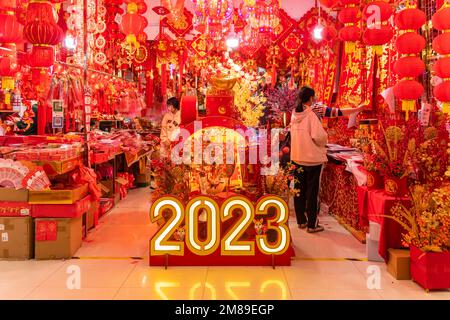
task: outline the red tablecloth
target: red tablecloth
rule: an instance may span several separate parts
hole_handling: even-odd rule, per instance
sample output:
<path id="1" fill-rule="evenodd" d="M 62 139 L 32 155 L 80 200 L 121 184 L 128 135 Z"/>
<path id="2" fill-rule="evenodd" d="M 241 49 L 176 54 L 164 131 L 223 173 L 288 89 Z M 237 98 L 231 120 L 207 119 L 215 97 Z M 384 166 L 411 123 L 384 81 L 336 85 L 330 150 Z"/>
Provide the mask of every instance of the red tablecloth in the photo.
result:
<path id="1" fill-rule="evenodd" d="M 338 217 L 347 225 L 358 231 L 365 232 L 367 231 L 368 222 L 361 221 L 361 218 L 359 214 L 358 205 L 357 182 L 353 175 L 345 170 L 345 165 L 343 164 L 327 163 L 323 171 L 322 176 L 320 197 L 320 201 L 328 205 L 329 207 L 329 212 Z"/>
<path id="2" fill-rule="evenodd" d="M 379 244 L 379 255 L 384 258 L 387 263 L 388 259 L 388 248 L 402 248 L 402 234 L 406 231 L 395 221 L 380 215 L 391 215 L 391 209 L 396 203 L 400 202 L 407 207 L 410 205 L 410 200 L 406 197 L 398 198 L 387 195 L 383 190 L 368 190 L 367 187 L 357 187 L 359 210 L 359 215 L 361 219 L 371 221 L 381 225 Z"/>

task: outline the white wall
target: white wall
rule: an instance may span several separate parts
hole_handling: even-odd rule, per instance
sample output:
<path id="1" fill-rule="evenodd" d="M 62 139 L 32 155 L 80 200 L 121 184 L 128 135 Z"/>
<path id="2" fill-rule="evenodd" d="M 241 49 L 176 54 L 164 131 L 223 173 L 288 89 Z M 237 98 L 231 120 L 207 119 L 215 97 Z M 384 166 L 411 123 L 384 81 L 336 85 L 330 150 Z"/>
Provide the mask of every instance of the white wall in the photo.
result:
<path id="1" fill-rule="evenodd" d="M 281 0 L 282 8 L 294 19 L 298 20 L 310 9 L 315 5 L 315 0 Z M 160 0 L 146 0 L 148 8 L 146 15 L 149 25 L 145 30 L 148 36 L 148 39 L 154 39 L 158 35 L 159 29 L 159 16 L 155 14 L 152 10 L 153 7 L 160 5 Z M 194 6 L 192 0 L 185 0 L 185 7 L 193 13 L 193 8 Z M 172 0 L 172 3 L 175 3 L 175 0 Z"/>

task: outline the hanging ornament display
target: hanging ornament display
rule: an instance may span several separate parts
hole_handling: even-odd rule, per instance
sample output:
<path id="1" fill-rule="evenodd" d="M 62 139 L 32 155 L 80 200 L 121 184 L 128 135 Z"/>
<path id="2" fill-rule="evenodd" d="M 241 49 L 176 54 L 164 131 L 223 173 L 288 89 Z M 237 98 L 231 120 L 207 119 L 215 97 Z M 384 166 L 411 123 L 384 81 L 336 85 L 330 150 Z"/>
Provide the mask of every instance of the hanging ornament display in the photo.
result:
<path id="1" fill-rule="evenodd" d="M 439 36 L 435 38 L 433 45 L 433 49 L 440 55 L 434 66 L 434 71 L 436 75 L 442 79 L 442 82 L 436 85 L 433 91 L 435 99 L 442 103 L 442 111 L 450 116 L 450 3 L 446 0 L 440 7 L 437 5 L 436 12 L 432 18 L 433 27 L 440 32 Z"/>
<path id="2" fill-rule="evenodd" d="M 355 52 L 356 48 L 356 42 L 360 40 L 361 36 L 360 21 L 361 16 L 360 5 L 360 0 L 341 0 L 342 5 L 345 6 L 341 10 L 338 15 L 338 20 L 345 26 L 339 30 L 339 39 L 345 42 L 345 52 L 348 53 Z"/>
<path id="3" fill-rule="evenodd" d="M 280 0 L 255 0 L 251 1 L 244 1 L 243 11 L 244 19 L 249 22 L 245 30 L 245 38 L 248 39 L 253 38 L 263 45 L 266 46 L 270 45 L 277 32 L 277 28 L 280 24 Z"/>
<path id="4" fill-rule="evenodd" d="M 138 35 L 144 31 L 148 24 L 146 18 L 139 14 L 139 8 L 138 3 L 143 1 L 130 0 L 126 0 L 127 6 L 126 13 L 122 16 L 121 27 L 122 32 L 126 35 L 126 42 L 128 51 L 134 53 L 136 49 L 140 47 L 140 44 L 138 40 Z"/>
<path id="5" fill-rule="evenodd" d="M 363 34 L 363 42 L 369 46 L 373 46 L 374 51 L 377 55 L 381 55 L 383 51 L 383 45 L 389 42 L 393 36 L 393 29 L 389 21 L 393 13 L 393 9 L 390 3 L 383 1 L 376 0 L 368 3 L 364 8 L 362 13 L 366 28 Z"/>
<path id="6" fill-rule="evenodd" d="M 222 39 L 223 35 L 228 33 L 233 14 L 233 0 L 193 0 L 195 7 L 195 13 L 194 24 L 199 32 L 206 34 L 214 41 L 219 41 Z"/>
<path id="7" fill-rule="evenodd" d="M 425 38 L 417 33 L 417 29 L 421 28 L 426 21 L 426 17 L 425 13 L 417 8 L 415 4 L 409 2 L 406 8 L 398 13 L 395 18 L 395 23 L 399 31 L 399 35 L 396 42 L 396 46 L 397 50 L 400 55 L 400 59 L 395 63 L 394 70 L 399 76 L 400 81 L 395 85 L 393 90 L 395 97 L 401 101 L 402 111 L 406 112 L 406 119 L 409 119 L 409 112 L 415 112 L 417 100 L 420 98 L 424 91 L 423 85 L 416 80 L 417 76 L 424 72 L 425 67 L 420 58 L 421 51 L 426 47 Z"/>

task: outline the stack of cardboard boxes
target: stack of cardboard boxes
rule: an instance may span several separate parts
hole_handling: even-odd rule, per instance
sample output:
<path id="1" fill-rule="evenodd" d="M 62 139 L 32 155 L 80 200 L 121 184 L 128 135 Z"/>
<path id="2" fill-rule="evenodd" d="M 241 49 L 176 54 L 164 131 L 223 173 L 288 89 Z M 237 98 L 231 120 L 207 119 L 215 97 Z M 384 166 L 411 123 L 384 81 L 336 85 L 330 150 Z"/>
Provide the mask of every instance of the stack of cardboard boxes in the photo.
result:
<path id="1" fill-rule="evenodd" d="M 72 257 L 81 245 L 82 239 L 92 227 L 96 225 L 98 220 L 98 201 L 93 201 L 89 193 L 87 185 L 82 185 L 69 190 L 52 190 L 35 192 L 26 190 L 19 190 L 4 188 L 0 188 L 0 259 L 22 260 L 27 259 L 67 259 Z"/>

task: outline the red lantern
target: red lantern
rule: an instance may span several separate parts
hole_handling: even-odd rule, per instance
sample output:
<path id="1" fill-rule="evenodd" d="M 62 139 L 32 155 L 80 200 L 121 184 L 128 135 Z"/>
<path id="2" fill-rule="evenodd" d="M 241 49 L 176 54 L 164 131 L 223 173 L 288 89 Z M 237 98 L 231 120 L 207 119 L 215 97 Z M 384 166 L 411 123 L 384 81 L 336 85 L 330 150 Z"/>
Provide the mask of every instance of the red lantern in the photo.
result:
<path id="1" fill-rule="evenodd" d="M 395 96 L 402 101 L 402 111 L 406 112 L 406 119 L 408 120 L 410 111 L 416 111 L 416 100 L 420 98 L 424 91 L 424 87 L 418 81 L 414 80 L 410 80 L 404 79 L 399 82 L 394 86 L 393 91 Z"/>
<path id="2" fill-rule="evenodd" d="M 416 8 L 408 8 L 398 13 L 395 17 L 395 23 L 397 27 L 401 30 L 416 30 L 420 28 L 425 24 L 426 20 L 426 15 L 423 11 Z"/>
<path id="3" fill-rule="evenodd" d="M 449 78 L 450 78 L 450 57 L 445 57 L 436 61 L 435 65 L 434 66 L 434 70 L 437 76 L 444 79 Z"/>
<path id="4" fill-rule="evenodd" d="M 145 18 L 136 14 L 134 14 L 126 13 L 122 18 L 121 27 L 124 34 L 128 35 L 132 34 L 136 35 L 143 31 L 145 27 Z"/>
<path id="5" fill-rule="evenodd" d="M 16 18 L 14 14 L 5 14 L 1 13 L 0 16 L 0 44 L 9 44 L 21 42 L 22 38 L 23 28 Z"/>
<path id="6" fill-rule="evenodd" d="M 425 65 L 423 61 L 419 58 L 414 56 L 406 56 L 399 59 L 394 65 L 394 72 L 399 75 L 399 79 L 406 78 L 414 78 L 422 74 L 425 70 Z"/>
<path id="7" fill-rule="evenodd" d="M 60 27 L 56 24 L 43 21 L 35 21 L 27 23 L 24 29 L 24 34 L 26 38 L 30 43 L 38 45 L 56 45 L 60 43 L 62 39 L 62 31 Z"/>
<path id="8" fill-rule="evenodd" d="M 47 68 L 52 66 L 54 62 L 54 58 L 55 54 L 54 49 L 52 46 L 33 46 L 32 52 L 30 53 L 29 58 L 29 64 L 31 67 L 38 68 Z"/>
<path id="9" fill-rule="evenodd" d="M 142 0 L 142 2 L 137 3 L 137 9 L 138 14 L 144 14 L 147 10 L 148 9 L 146 4 Z"/>
<path id="10" fill-rule="evenodd" d="M 393 9 L 391 5 L 389 3 L 381 1 L 375 1 L 367 4 L 364 8 L 362 14 L 363 14 L 363 18 L 366 20 L 373 16 L 374 12 L 374 6 L 378 7 L 380 11 L 378 12 L 380 13 L 379 20 L 382 21 L 387 21 L 391 17 L 393 13 Z"/>
<path id="11" fill-rule="evenodd" d="M 432 19 L 432 23 L 434 28 L 441 31 L 450 29 L 450 7 L 444 7 L 436 12 L 433 16 Z"/>
<path id="12" fill-rule="evenodd" d="M 0 57 L 0 77 L 13 77 L 16 73 L 17 64 L 15 58 L 14 58 L 10 56 L 3 56 L 5 57 Z"/>
<path id="13" fill-rule="evenodd" d="M 407 55 L 416 54 L 420 53 L 425 47 L 426 46 L 426 42 L 424 38 L 420 35 L 414 32 L 409 32 L 402 35 L 397 38 L 396 47 L 399 53 Z"/>
<path id="14" fill-rule="evenodd" d="M 360 13 L 359 8 L 355 7 L 351 7 L 347 8 L 344 8 L 339 12 L 338 17 L 339 22 L 343 23 L 341 24 L 355 23 L 359 18 Z"/>
<path id="15" fill-rule="evenodd" d="M 433 92 L 436 99 L 440 101 L 448 104 L 450 101 L 450 81 L 444 81 L 435 87 Z"/>
<path id="16" fill-rule="evenodd" d="M 433 48 L 438 54 L 445 55 L 450 54 L 450 33 L 442 33 L 433 40 Z"/>
<path id="17" fill-rule="evenodd" d="M 381 26 L 380 28 L 374 29 L 367 29 L 364 31 L 363 38 L 364 43 L 371 46 L 380 46 L 390 41 L 393 36 L 393 29 L 389 26 Z"/>
<path id="18" fill-rule="evenodd" d="M 0 8 L 3 9 L 15 9 L 17 7 L 16 2 L 16 0 L 0 0 Z"/>
<path id="19" fill-rule="evenodd" d="M 56 23 L 55 18 L 53 12 L 53 5 L 49 2 L 31 1 L 28 5 L 26 16 L 26 19 L 27 23 L 35 21 L 45 22 L 52 23 Z"/>
<path id="20" fill-rule="evenodd" d="M 323 39 L 328 42 L 331 41 L 332 41 L 336 38 L 338 33 L 336 29 L 333 25 L 327 25 L 324 29 L 322 35 L 323 35 Z"/>
<path id="21" fill-rule="evenodd" d="M 345 27 L 340 30 L 339 31 L 339 38 L 343 41 L 345 41 L 354 42 L 359 40 L 361 36 L 361 29 L 355 26 L 347 26 L 349 27 Z"/>

